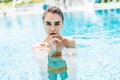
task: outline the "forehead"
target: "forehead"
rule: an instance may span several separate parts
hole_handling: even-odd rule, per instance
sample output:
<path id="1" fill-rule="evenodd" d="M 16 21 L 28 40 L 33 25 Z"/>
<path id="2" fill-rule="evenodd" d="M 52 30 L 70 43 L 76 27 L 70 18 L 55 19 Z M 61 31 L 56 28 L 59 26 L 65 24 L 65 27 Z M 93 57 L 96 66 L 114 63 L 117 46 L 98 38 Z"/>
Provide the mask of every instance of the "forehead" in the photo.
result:
<path id="1" fill-rule="evenodd" d="M 44 21 L 52 21 L 53 22 L 58 21 L 62 21 L 62 19 L 60 15 L 55 13 L 52 13 L 48 12 L 45 16 Z"/>

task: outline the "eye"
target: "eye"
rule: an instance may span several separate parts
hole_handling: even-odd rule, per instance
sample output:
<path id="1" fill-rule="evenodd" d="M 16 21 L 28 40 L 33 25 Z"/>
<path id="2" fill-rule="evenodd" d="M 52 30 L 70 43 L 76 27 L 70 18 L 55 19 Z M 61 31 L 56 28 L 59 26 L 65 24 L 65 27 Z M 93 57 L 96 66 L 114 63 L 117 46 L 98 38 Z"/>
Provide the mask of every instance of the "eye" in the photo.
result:
<path id="1" fill-rule="evenodd" d="M 59 26 L 60 24 L 59 20 L 57 23 L 56 21 L 54 25 L 56 26 Z"/>
<path id="2" fill-rule="evenodd" d="M 51 26 L 51 22 L 46 22 L 46 25 Z"/>

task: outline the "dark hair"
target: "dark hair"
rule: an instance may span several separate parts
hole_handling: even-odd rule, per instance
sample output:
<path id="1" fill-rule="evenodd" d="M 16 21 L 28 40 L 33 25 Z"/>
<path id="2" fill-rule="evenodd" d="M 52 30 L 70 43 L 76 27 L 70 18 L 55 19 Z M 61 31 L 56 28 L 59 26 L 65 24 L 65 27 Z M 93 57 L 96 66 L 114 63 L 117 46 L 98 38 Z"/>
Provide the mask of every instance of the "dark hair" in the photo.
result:
<path id="1" fill-rule="evenodd" d="M 59 10 L 59 8 L 55 6 L 50 6 L 52 7 L 48 7 L 48 9 L 44 12 L 43 17 L 43 21 L 45 17 L 45 16 L 48 12 L 53 13 L 60 15 L 60 16 L 62 19 L 63 22 L 64 20 L 63 12 L 62 12 L 60 8 Z"/>

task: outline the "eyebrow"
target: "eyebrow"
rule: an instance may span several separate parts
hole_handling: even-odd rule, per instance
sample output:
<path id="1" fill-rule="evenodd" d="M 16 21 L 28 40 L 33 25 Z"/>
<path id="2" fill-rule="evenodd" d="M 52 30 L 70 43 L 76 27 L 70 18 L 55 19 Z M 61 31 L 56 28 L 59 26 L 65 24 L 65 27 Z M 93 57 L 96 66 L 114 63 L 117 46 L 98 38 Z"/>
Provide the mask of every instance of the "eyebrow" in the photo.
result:
<path id="1" fill-rule="evenodd" d="M 49 23 L 50 24 L 52 22 L 46 21 L 45 22 L 45 23 Z"/>
<path id="2" fill-rule="evenodd" d="M 60 21 L 57 21 L 53 23 L 58 24 L 62 22 Z"/>
<path id="3" fill-rule="evenodd" d="M 61 23 L 61 21 L 56 21 L 53 23 Z M 52 23 L 49 21 L 44 21 L 47 23 Z"/>

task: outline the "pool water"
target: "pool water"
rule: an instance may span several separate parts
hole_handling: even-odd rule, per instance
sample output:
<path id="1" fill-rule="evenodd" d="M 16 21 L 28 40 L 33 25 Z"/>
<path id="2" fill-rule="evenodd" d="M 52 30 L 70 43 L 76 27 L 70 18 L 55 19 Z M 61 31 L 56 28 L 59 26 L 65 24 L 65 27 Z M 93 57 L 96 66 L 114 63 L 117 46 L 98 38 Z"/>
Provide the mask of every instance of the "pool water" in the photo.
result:
<path id="1" fill-rule="evenodd" d="M 77 70 L 74 74 L 75 74 L 76 80 L 119 80 L 120 78 L 120 45 L 120 15 L 120 9 L 111 9 L 109 10 L 82 11 L 74 12 L 69 12 L 64 13 L 65 19 L 63 30 L 61 31 L 62 35 L 66 36 L 70 36 L 74 38 L 77 44 L 75 60 L 76 66 L 76 70 Z M 39 63 L 33 58 L 33 53 L 31 49 L 32 45 L 37 43 L 41 41 L 44 37 L 46 35 L 43 28 L 42 15 L 43 14 L 35 14 L 31 15 L 24 15 L 10 16 L 6 16 L 0 17 L 0 80 L 42 80 L 41 78 L 39 66 L 38 67 Z M 68 58 L 69 63 L 73 58 Z M 74 65 L 69 65 L 70 68 Z M 70 77 L 72 76 L 67 76 Z"/>

